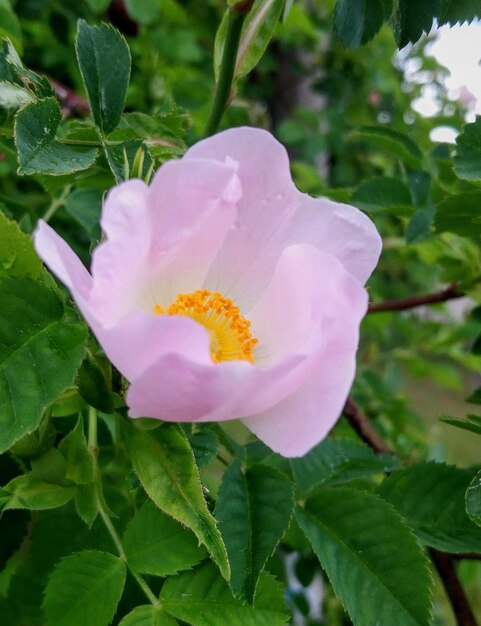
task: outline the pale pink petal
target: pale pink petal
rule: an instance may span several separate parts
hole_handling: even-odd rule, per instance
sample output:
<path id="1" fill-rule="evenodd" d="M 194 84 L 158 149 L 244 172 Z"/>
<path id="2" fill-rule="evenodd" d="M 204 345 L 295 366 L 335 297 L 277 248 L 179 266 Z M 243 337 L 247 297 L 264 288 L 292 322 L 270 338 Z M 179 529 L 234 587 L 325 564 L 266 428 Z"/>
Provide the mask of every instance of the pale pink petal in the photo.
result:
<path id="1" fill-rule="evenodd" d="M 263 324 L 262 331 L 268 344 L 270 364 L 266 368 L 241 361 L 206 364 L 178 354 L 165 355 L 140 376 L 133 381 L 126 397 L 131 417 L 149 416 L 170 421 L 219 421 L 242 417 L 264 411 L 283 400 L 302 386 L 313 375 L 321 354 L 330 346 L 342 350 L 350 349 L 353 358 L 357 345 L 358 324 L 368 305 L 365 291 L 334 257 L 322 253 L 310 245 L 287 250 L 281 258 L 265 298 L 256 312 L 257 320 Z M 282 346 L 276 353 L 275 334 L 268 335 L 269 319 Z M 305 311 L 291 307 L 291 299 L 298 299 L 304 303 Z M 287 344 L 283 333 L 292 331 L 295 344 Z M 284 312 L 288 310 L 295 315 L 290 319 Z M 323 263 L 328 275 L 322 279 Z M 273 306 L 269 311 L 269 297 Z M 292 290 L 282 289 L 283 284 Z"/>
<path id="2" fill-rule="evenodd" d="M 83 299 L 87 297 L 91 288 L 92 280 L 90 274 L 76 254 L 64 240 L 44 221 L 40 220 L 35 231 L 33 236 L 35 248 L 38 254 L 51 271 L 58 277 L 73 294 L 78 296 Z"/>
<path id="3" fill-rule="evenodd" d="M 322 199 L 313 199 L 297 190 L 292 183 L 287 154 L 282 145 L 268 132 L 251 128 L 234 128 L 200 142 L 189 149 L 184 159 L 203 157 L 223 161 L 230 158 L 239 163 L 238 173 L 242 184 L 243 192 L 234 229 L 230 231 L 206 278 L 206 288 L 218 290 L 231 297 L 246 311 L 251 307 L 269 282 L 280 254 L 286 246 L 298 243 L 311 243 L 317 247 L 338 257 L 346 268 L 363 284 L 377 263 L 381 247 L 379 235 L 369 218 L 353 207 Z"/>

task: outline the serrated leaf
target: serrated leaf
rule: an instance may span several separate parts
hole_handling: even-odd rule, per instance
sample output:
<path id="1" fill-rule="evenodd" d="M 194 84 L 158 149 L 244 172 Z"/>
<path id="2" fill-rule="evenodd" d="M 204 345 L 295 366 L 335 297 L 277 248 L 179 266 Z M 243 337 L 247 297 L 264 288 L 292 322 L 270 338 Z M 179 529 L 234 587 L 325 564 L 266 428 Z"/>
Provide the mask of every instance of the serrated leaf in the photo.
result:
<path id="1" fill-rule="evenodd" d="M 0 278 L 0 300 L 2 304 L 0 312 L 0 452 L 6 450 L 16 441 L 37 428 L 46 407 L 65 389 L 71 385 L 84 354 L 87 332 L 84 325 L 62 321 L 64 311 L 62 303 L 54 292 L 43 285 L 25 278 Z"/>
<path id="2" fill-rule="evenodd" d="M 235 598 L 224 579 L 220 577 L 217 569 L 209 563 L 193 571 L 184 573 L 167 580 L 162 589 L 160 597 L 163 608 L 169 613 L 193 626 L 262 626 L 285 626 L 289 618 L 284 602 L 282 587 L 269 575 L 263 574 L 259 581 L 254 606 L 243 604 L 241 600 Z"/>
<path id="3" fill-rule="evenodd" d="M 314 488 L 327 483 L 332 484 L 345 482 L 352 480 L 393 471 L 400 466 L 399 460 L 392 455 L 374 453 L 368 446 L 353 440 L 328 438 L 319 444 L 303 457 L 290 460 L 297 487 L 301 497 L 305 496 Z"/>
<path id="4" fill-rule="evenodd" d="M 43 481 L 32 472 L 15 478 L 6 485 L 0 489 L 0 507 L 5 510 L 12 509 L 46 510 L 56 508 L 64 505 L 74 497 L 75 491 L 75 487 L 68 487 L 50 483 Z"/>
<path id="5" fill-rule="evenodd" d="M 421 540 L 427 545 L 443 551 L 455 553 L 481 551 L 481 530 L 468 519 L 465 509 L 465 494 L 472 477 L 471 471 L 434 462 L 420 463 L 398 471 L 385 478 L 378 491 L 380 495 L 394 506 L 407 521 Z"/>
<path id="6" fill-rule="evenodd" d="M 453 25 L 457 23 L 471 22 L 476 18 L 481 16 L 481 0 L 442 0 L 441 5 L 438 11 L 438 21 L 440 25 L 445 24 Z"/>
<path id="7" fill-rule="evenodd" d="M 119 122 L 124 107 L 131 67 L 131 58 L 129 48 L 125 39 L 120 32 L 110 25 L 90 26 L 83 20 L 79 20 L 76 41 L 76 52 L 79 65 L 94 120 L 102 134 L 107 134 L 115 128 Z"/>
<path id="8" fill-rule="evenodd" d="M 472 191 L 450 196 L 438 204 L 434 220 L 434 224 L 436 232 L 449 232 L 464 236 L 471 236 L 478 237 L 481 233 L 481 217 L 479 208 L 481 205 L 481 191 Z"/>
<path id="9" fill-rule="evenodd" d="M 174 618 L 169 615 L 159 606 L 146 605 L 144 606 L 138 606 L 121 620 L 118 626 L 178 626 L 178 622 Z"/>
<path id="10" fill-rule="evenodd" d="M 44 99 L 27 104 L 17 114 L 15 118 L 15 144 L 18 152 L 19 174 L 32 174 L 37 173 L 57 176 L 71 173 L 89 168 L 97 158 L 98 150 L 90 148 L 79 148 L 63 144 L 55 139 L 57 129 L 61 119 L 61 111 L 56 98 L 49 97 Z"/>
<path id="11" fill-rule="evenodd" d="M 231 568 L 231 587 L 234 593 L 252 603 L 259 575 L 287 528 L 292 515 L 294 505 L 293 494 L 293 485 L 287 476 L 269 466 L 253 465 L 243 473 L 239 460 L 235 460 L 225 471 L 219 491 L 215 511 L 226 546 Z"/>
<path id="12" fill-rule="evenodd" d="M 31 237 L 22 232 L 16 222 L 8 220 L 0 211 L 0 276 L 24 276 L 32 278 L 37 278 L 40 274 L 42 270 L 42 264 L 38 256 L 35 251 Z"/>
<path id="13" fill-rule="evenodd" d="M 481 418 L 476 415 L 468 415 L 466 419 L 462 419 L 448 416 L 441 416 L 440 420 L 445 423 L 477 434 L 481 434 Z"/>
<path id="14" fill-rule="evenodd" d="M 466 503 L 466 511 L 472 521 L 481 527 L 481 472 L 479 470 L 471 482 L 466 493 L 465 499 Z"/>
<path id="15" fill-rule="evenodd" d="M 18 85 L 2 80 L 0 80 L 0 109 L 4 109 L 8 111 L 13 111 L 34 100 L 33 93 Z"/>
<path id="16" fill-rule="evenodd" d="M 437 14 L 438 4 L 438 0 L 421 0 L 397 0 L 393 17 L 393 25 L 396 41 L 399 48 L 403 48 L 409 43 L 414 43 L 424 34 L 430 31 L 433 21 Z"/>
<path id="17" fill-rule="evenodd" d="M 454 170 L 459 178 L 472 181 L 481 180 L 481 117 L 477 117 L 475 122 L 467 124 L 463 127 L 463 131 L 456 139 L 457 146 L 455 155 L 453 159 L 454 165 Z"/>
<path id="18" fill-rule="evenodd" d="M 225 546 L 215 520 L 208 510 L 191 447 L 181 429 L 175 424 L 166 424 L 154 432 L 143 431 L 133 425 L 129 427 L 127 433 L 128 448 L 135 472 L 148 495 L 161 510 L 192 530 L 200 541 L 206 547 L 225 578 L 229 579 L 229 568 Z"/>
<path id="19" fill-rule="evenodd" d="M 66 460 L 65 477 L 78 485 L 84 485 L 93 482 L 94 478 L 94 468 L 92 458 L 89 452 L 83 426 L 83 420 L 80 416 L 76 425 L 72 430 L 60 443 L 59 448 Z"/>
<path id="20" fill-rule="evenodd" d="M 427 561 L 410 529 L 392 507 L 374 494 L 346 488 L 336 488 L 325 490 L 307 501 L 305 510 L 299 509 L 296 514 L 297 521 L 309 540 L 332 584 L 334 589 L 356 626 L 373 626 L 377 624 L 385 624 L 391 626 L 430 626 L 430 589 L 431 581 Z"/>
<path id="21" fill-rule="evenodd" d="M 410 191 L 406 184 L 399 180 L 386 177 L 379 177 L 372 179 L 363 181 L 353 193 L 351 199 L 354 204 L 369 212 L 390 211 L 396 214 L 401 214 L 412 213 L 412 203 Z"/>
<path id="22" fill-rule="evenodd" d="M 371 143 L 389 152 L 414 169 L 422 169 L 423 165 L 423 155 L 416 143 L 405 134 L 392 129 L 378 126 L 366 126 L 361 127 L 350 133 L 350 137 L 354 139 L 362 139 Z"/>
<path id="23" fill-rule="evenodd" d="M 335 30 L 342 43 L 346 46 L 355 48 L 371 40 L 380 29 L 386 17 L 384 13 L 384 5 L 382 0 L 338 0 L 335 7 L 334 14 L 334 24 Z"/>
<path id="24" fill-rule="evenodd" d="M 190 435 L 188 438 L 193 450 L 197 466 L 201 468 L 208 465 L 216 456 L 217 451 L 220 445 L 219 439 L 215 432 L 209 429 L 204 429 Z"/>
<path id="25" fill-rule="evenodd" d="M 108 626 L 114 615 L 123 590 L 126 574 L 125 564 L 122 560 L 108 553 L 91 550 L 87 550 L 66 556 L 57 566 L 50 577 L 45 592 L 44 608 L 46 617 L 46 626 L 76 626 L 80 624 L 100 626 Z"/>
<path id="26" fill-rule="evenodd" d="M 199 546 L 195 535 L 156 508 L 153 503 L 147 501 L 136 514 L 126 529 L 124 536 L 124 547 L 129 565 L 140 573 L 161 576 L 171 575 L 192 567 L 201 561 L 206 555 L 205 550 Z"/>

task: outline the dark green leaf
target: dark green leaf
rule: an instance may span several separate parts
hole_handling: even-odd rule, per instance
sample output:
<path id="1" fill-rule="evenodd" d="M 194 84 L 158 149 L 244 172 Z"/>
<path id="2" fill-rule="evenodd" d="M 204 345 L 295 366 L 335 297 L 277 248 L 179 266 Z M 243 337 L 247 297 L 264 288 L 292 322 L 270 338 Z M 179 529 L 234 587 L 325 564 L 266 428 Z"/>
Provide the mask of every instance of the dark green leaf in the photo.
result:
<path id="1" fill-rule="evenodd" d="M 31 174 L 38 173 L 50 175 L 63 175 L 89 168 L 95 161 L 98 153 L 96 149 L 88 148 L 78 148 L 63 144 L 55 139 L 56 132 L 61 118 L 61 111 L 56 99 L 51 97 L 38 101 L 29 103 L 18 112 L 15 118 L 15 142 L 18 153 L 19 167 L 18 174 Z"/>
<path id="2" fill-rule="evenodd" d="M 466 509 L 467 513 L 473 522 L 474 522 L 479 526 L 481 526 L 481 471 L 478 471 L 469 486 L 467 490 L 465 498 L 466 504 Z"/>
<path id="3" fill-rule="evenodd" d="M 144 178 L 151 168 L 153 161 L 151 156 L 148 150 L 140 140 L 132 140 L 116 145 L 108 145 L 106 152 L 109 165 L 115 178 L 118 183 L 133 177 L 140 178 Z M 134 164 L 139 150 L 143 150 L 142 172 L 133 172 Z"/>
<path id="4" fill-rule="evenodd" d="M 98 189 L 77 189 L 69 194 L 65 202 L 65 210 L 70 215 L 83 227 L 89 236 L 93 239 L 99 240 L 101 233 L 99 222 L 102 205 L 103 191 Z"/>
<path id="5" fill-rule="evenodd" d="M 472 472 L 439 463 L 420 463 L 394 473 L 383 481 L 379 489 L 379 494 L 394 506 L 407 521 L 424 543 L 440 550 L 456 553 L 475 551 L 481 552 L 481 530 L 470 521 L 466 514 L 464 501 L 465 494 L 472 477 Z"/>
<path id="6" fill-rule="evenodd" d="M 224 579 L 220 577 L 216 568 L 209 563 L 191 572 L 186 572 L 167 580 L 162 589 L 160 598 L 163 608 L 169 613 L 193 626 L 285 626 L 288 620 L 288 616 L 284 602 L 282 589 L 271 576 L 264 574 L 260 577 L 254 606 L 243 604 L 241 600 L 235 598 Z"/>
<path id="7" fill-rule="evenodd" d="M 226 546 L 231 567 L 231 588 L 235 594 L 252 602 L 254 598 L 258 577 L 288 526 L 294 506 L 292 482 L 285 475 L 270 467 L 259 465 L 252 466 L 243 473 L 240 463 L 237 459 L 225 471 L 219 491 L 215 511 Z"/>
<path id="8" fill-rule="evenodd" d="M 118 626 L 177 626 L 178 622 L 164 611 L 160 606 L 145 605 L 137 607 L 121 620 Z"/>
<path id="9" fill-rule="evenodd" d="M 438 13 L 438 20 L 440 25 L 445 24 L 453 24 L 473 21 L 477 17 L 481 17 L 481 0 L 441 0 L 441 4 Z"/>
<path id="10" fill-rule="evenodd" d="M 229 568 L 225 547 L 215 521 L 207 508 L 192 450 L 182 430 L 175 424 L 166 424 L 154 432 L 143 431 L 134 426 L 130 426 L 127 431 L 128 445 L 134 469 L 145 490 L 154 503 L 163 511 L 191 529 L 208 550 L 225 578 L 229 579 Z"/>
<path id="11" fill-rule="evenodd" d="M 24 278 L 2 278 L 0 282 L 0 301 L 2 305 L 0 315 L 0 451 L 4 451 L 24 435 L 37 429 L 45 409 L 62 391 L 71 385 L 84 354 L 87 334 L 84 325 L 63 322 L 63 305 L 54 292 L 43 285 Z"/>
<path id="12" fill-rule="evenodd" d="M 374 494 L 345 488 L 327 489 L 306 502 L 306 510 L 299 509 L 296 515 L 297 521 L 311 543 L 337 594 L 356 626 L 373 626 L 378 623 L 392 626 L 430 626 L 430 589 L 431 581 L 427 561 L 410 529 L 392 507 Z"/>
<path id="13" fill-rule="evenodd" d="M 32 241 L 30 237 L 22 232 L 16 222 L 8 220 L 0 211 L 0 276 L 8 275 L 11 276 L 26 276 L 32 278 L 37 278 L 42 270 L 42 264 L 34 249 Z"/>
<path id="14" fill-rule="evenodd" d="M 405 134 L 392 129 L 379 126 L 365 126 L 351 132 L 350 136 L 354 139 L 361 139 L 373 144 L 389 152 L 414 169 L 422 169 L 423 161 L 423 155 L 421 151 L 414 141 L 413 141 Z"/>
<path id="15" fill-rule="evenodd" d="M 44 609 L 47 620 L 45 626 L 78 626 L 82 624 L 96 626 L 108 626 L 114 615 L 123 590 L 126 574 L 125 564 L 122 560 L 108 553 L 90 550 L 68 555 L 59 563 L 50 577 L 45 592 Z"/>
<path id="16" fill-rule="evenodd" d="M 401 465 L 396 457 L 386 454 L 375 454 L 368 446 L 353 440 L 328 438 L 319 444 L 303 457 L 290 460 L 297 487 L 301 496 L 305 496 L 314 488 L 326 483 L 332 484 L 345 482 L 352 480 L 393 471 Z"/>
<path id="17" fill-rule="evenodd" d="M 454 158 L 454 170 L 459 178 L 467 180 L 481 180 L 481 117 L 477 117 L 475 122 L 467 124 L 463 127 L 463 131 L 456 139 L 457 148 Z"/>
<path id="18" fill-rule="evenodd" d="M 382 0 L 338 0 L 335 7 L 334 16 L 334 25 L 337 34 L 345 46 L 356 47 L 371 40 L 379 30 L 387 16 L 384 13 L 384 6 Z"/>
<path id="19" fill-rule="evenodd" d="M 354 204 L 370 212 L 374 212 L 391 210 L 391 212 L 398 214 L 412 213 L 412 203 L 410 191 L 406 184 L 396 179 L 384 177 L 379 177 L 374 179 L 363 181 L 354 192 L 351 199 Z"/>
<path id="20" fill-rule="evenodd" d="M 434 19 L 437 13 L 438 4 L 438 0 L 401 0 L 397 0 L 393 20 L 393 26 L 397 44 L 399 48 L 403 48 L 409 43 L 414 43 L 420 38 L 422 34 L 430 31 Z"/>
<path id="21" fill-rule="evenodd" d="M 151 502 L 147 502 L 137 513 L 125 531 L 124 540 L 124 546 L 129 565 L 141 573 L 162 576 L 167 576 L 192 567 L 206 556 L 205 550 L 199 547 L 195 535 L 156 508 Z"/>
<path id="22" fill-rule="evenodd" d="M 131 62 L 130 52 L 124 37 L 114 28 L 110 25 L 90 26 L 83 20 L 79 20 L 76 43 L 76 49 L 79 66 L 86 89 L 93 117 L 102 134 L 108 134 L 118 125 L 124 106 L 130 74 Z"/>
<path id="23" fill-rule="evenodd" d="M 189 441 L 192 447 L 197 466 L 200 468 L 208 465 L 215 457 L 220 444 L 218 436 L 211 429 L 203 429 L 203 430 L 196 432 L 189 436 Z"/>
<path id="24" fill-rule="evenodd" d="M 435 228 L 437 232 L 451 232 L 463 236 L 469 236 L 478 237 L 481 233 L 481 216 L 480 212 L 481 200 L 481 191 L 463 192 L 462 193 L 448 197 L 437 206 L 436 214 L 434 220 Z"/>
<path id="25" fill-rule="evenodd" d="M 113 412 L 114 408 L 113 396 L 111 391 L 108 387 L 103 373 L 98 364 L 86 357 L 81 366 L 79 372 L 79 392 L 88 404 L 100 411 L 105 413 L 109 413 Z"/>

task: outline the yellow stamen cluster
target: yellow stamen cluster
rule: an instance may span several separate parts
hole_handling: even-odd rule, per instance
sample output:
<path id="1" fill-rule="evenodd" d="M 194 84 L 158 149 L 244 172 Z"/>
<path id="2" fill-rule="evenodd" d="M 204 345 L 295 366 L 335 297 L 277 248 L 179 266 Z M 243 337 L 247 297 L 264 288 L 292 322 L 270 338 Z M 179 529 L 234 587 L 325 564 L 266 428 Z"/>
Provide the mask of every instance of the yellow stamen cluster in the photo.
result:
<path id="1" fill-rule="evenodd" d="M 157 304 L 154 308 L 154 314 L 183 315 L 189 317 L 202 324 L 209 332 L 211 340 L 211 355 L 214 362 L 233 360 L 246 360 L 252 363 L 254 359 L 253 352 L 258 340 L 252 337 L 250 329 L 250 322 L 241 315 L 239 307 L 235 306 L 231 299 L 225 298 L 218 292 L 214 293 L 204 289 L 188 294 L 179 294 L 175 302 L 171 304 L 167 310 Z"/>

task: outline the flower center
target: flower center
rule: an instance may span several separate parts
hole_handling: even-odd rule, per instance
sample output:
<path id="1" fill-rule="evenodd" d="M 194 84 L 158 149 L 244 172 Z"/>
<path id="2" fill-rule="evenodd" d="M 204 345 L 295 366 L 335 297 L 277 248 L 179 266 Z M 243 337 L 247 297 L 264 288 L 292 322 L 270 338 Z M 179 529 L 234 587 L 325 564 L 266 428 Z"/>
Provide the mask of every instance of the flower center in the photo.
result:
<path id="1" fill-rule="evenodd" d="M 166 309 L 156 304 L 154 308 L 154 314 L 183 315 L 191 318 L 200 323 L 208 330 L 210 337 L 210 350 L 213 361 L 217 363 L 222 361 L 239 360 L 246 360 L 252 363 L 254 362 L 253 352 L 258 340 L 251 335 L 250 328 L 250 322 L 240 314 L 240 308 L 234 305 L 231 299 L 225 298 L 219 293 L 212 293 L 207 290 L 199 290 L 189 294 L 179 294 L 174 302 Z"/>

